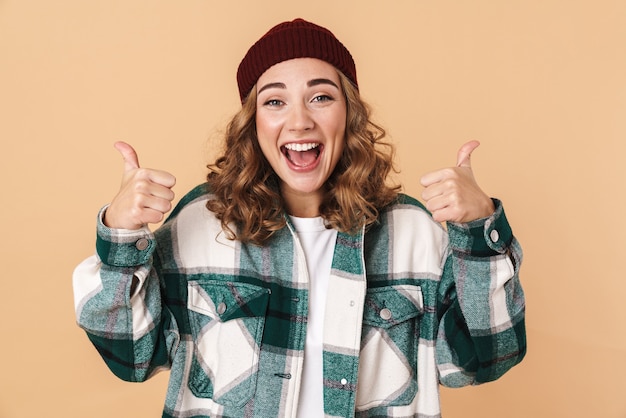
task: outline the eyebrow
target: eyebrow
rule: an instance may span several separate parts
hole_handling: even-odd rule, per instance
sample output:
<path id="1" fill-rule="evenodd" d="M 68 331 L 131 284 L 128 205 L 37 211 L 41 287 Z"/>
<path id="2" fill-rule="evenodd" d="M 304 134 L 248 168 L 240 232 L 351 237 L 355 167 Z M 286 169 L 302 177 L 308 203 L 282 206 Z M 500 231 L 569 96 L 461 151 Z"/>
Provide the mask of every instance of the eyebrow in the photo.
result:
<path id="1" fill-rule="evenodd" d="M 277 82 L 273 83 L 270 83 L 265 85 L 259 89 L 258 88 L 257 94 L 259 94 L 263 91 L 267 89 L 274 88 L 278 88 L 285 89 L 286 87 L 287 86 L 283 83 Z"/>
<path id="2" fill-rule="evenodd" d="M 317 79 L 314 79 L 307 82 L 307 86 L 309 87 L 318 86 L 316 85 L 326 84 L 331 85 L 338 89 L 340 89 L 339 88 L 336 83 L 335 84 L 332 80 L 321 78 Z"/>
<path id="3" fill-rule="evenodd" d="M 307 82 L 307 87 L 312 87 L 325 84 L 333 86 L 338 89 L 339 89 L 336 83 L 331 80 L 323 78 L 313 79 Z M 272 88 L 286 89 L 286 84 L 279 82 L 269 83 L 263 86 L 258 90 L 257 94 L 259 94 L 265 90 Z"/>

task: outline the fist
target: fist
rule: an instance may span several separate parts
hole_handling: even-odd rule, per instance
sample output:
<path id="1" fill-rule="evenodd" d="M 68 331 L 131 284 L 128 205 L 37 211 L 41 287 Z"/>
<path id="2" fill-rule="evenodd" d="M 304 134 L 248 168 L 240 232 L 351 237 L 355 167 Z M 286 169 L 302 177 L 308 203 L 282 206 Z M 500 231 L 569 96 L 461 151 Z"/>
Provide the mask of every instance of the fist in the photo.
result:
<path id="1" fill-rule="evenodd" d="M 164 171 L 140 168 L 137 154 L 131 145 L 124 142 L 117 142 L 113 145 L 122 156 L 124 161 L 124 168 L 120 190 L 111 202 L 104 215 L 104 224 L 110 228 L 123 229 L 138 229 L 149 223 L 157 223 L 163 220 L 166 213 L 171 210 L 174 193 L 171 189 L 177 181 L 174 176 Z"/>
<path id="2" fill-rule="evenodd" d="M 489 216 L 494 212 L 495 208 L 491 199 L 479 187 L 474 177 L 471 166 L 471 153 L 481 144 L 477 141 L 470 141 L 463 145 L 457 153 L 457 163 L 455 167 L 446 168 L 429 173 L 423 176 L 420 181 L 424 189 L 422 195 L 426 208 L 432 213 L 434 221 L 441 222 L 455 222 L 464 223 Z"/>

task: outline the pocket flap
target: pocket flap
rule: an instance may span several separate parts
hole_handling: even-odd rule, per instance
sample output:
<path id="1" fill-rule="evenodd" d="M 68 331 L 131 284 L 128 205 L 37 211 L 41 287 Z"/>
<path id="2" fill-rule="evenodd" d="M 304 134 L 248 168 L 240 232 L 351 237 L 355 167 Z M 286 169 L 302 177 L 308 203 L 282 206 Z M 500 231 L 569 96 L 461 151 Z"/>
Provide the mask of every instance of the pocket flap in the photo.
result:
<path id="1" fill-rule="evenodd" d="M 216 280 L 205 280 L 189 282 L 188 289 L 188 308 L 195 312 L 203 314 L 223 322 L 239 318 L 265 316 L 269 300 L 270 291 L 266 288 L 246 283 Z"/>
<path id="2" fill-rule="evenodd" d="M 387 328 L 399 323 L 418 316 L 423 313 L 423 299 L 421 287 L 412 285 L 398 285 L 368 289 L 365 302 L 364 317 L 363 322 L 368 325 L 383 328 Z"/>

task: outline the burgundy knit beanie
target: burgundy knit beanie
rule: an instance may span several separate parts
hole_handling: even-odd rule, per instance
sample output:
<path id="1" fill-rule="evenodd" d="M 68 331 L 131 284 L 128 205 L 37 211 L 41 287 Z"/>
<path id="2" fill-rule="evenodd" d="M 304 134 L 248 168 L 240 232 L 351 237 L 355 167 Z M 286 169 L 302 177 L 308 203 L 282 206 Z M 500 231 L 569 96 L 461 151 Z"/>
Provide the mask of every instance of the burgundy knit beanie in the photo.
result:
<path id="1" fill-rule="evenodd" d="M 329 63 L 334 66 L 350 79 L 354 85 L 358 88 L 355 63 L 350 53 L 342 43 L 327 29 L 299 18 L 289 22 L 282 22 L 271 29 L 250 48 L 240 64 L 237 73 L 237 80 L 241 101 L 243 102 L 261 75 L 272 66 L 278 63 L 295 58 L 316 58 Z"/>

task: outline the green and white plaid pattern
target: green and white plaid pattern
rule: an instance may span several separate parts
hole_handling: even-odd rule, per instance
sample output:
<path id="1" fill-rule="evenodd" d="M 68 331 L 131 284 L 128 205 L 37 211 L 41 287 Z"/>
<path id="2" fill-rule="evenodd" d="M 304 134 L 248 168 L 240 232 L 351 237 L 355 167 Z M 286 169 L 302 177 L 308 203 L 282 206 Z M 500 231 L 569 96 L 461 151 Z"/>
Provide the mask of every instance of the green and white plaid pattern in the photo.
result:
<path id="1" fill-rule="evenodd" d="M 143 381 L 162 369 L 171 369 L 163 417 L 295 417 L 302 373 L 308 305 L 308 279 L 305 258 L 291 224 L 277 233 L 264 248 L 226 240 L 218 222 L 204 205 L 211 196 L 204 184 L 185 196 L 160 230 L 120 231 L 98 225 L 97 254 L 78 266 L 74 274 L 75 302 L 78 321 L 111 370 L 124 381 Z M 499 202 L 494 216 L 468 224 L 448 224 L 448 232 L 432 220 L 426 210 L 412 198 L 402 195 L 396 204 L 382 212 L 378 224 L 356 235 L 338 233 L 329 283 L 323 338 L 324 410 L 327 417 L 440 417 L 438 384 L 455 387 L 495 380 L 521 360 L 525 354 L 524 299 L 518 276 L 522 255 Z M 131 296 L 133 275 L 141 282 Z"/>

